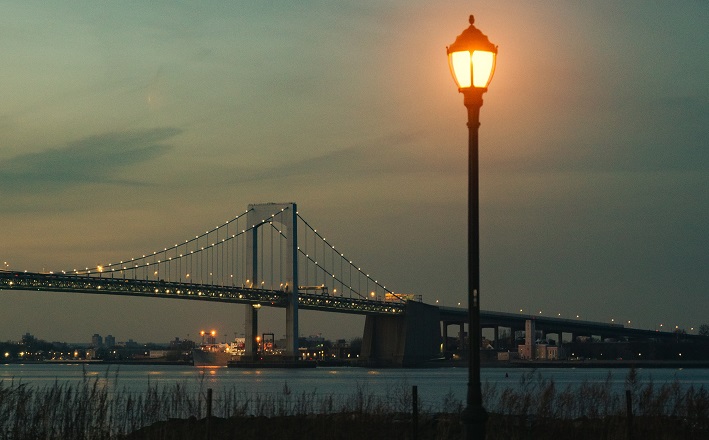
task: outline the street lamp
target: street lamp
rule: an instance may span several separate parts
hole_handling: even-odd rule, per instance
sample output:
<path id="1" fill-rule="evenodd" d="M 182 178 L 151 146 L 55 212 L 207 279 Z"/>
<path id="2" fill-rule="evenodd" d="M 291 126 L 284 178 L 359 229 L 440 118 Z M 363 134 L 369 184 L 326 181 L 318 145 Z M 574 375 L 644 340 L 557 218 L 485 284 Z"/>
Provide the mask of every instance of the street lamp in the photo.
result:
<path id="1" fill-rule="evenodd" d="M 462 417 L 464 426 L 464 439 L 484 439 L 487 414 L 482 404 L 482 398 L 480 374 L 480 352 L 481 340 L 479 290 L 480 283 L 479 258 L 479 183 L 478 160 L 478 134 L 480 109 L 483 103 L 482 96 L 486 91 L 494 73 L 497 51 L 497 46 L 493 45 L 485 35 L 473 25 L 475 18 L 471 15 L 469 19 L 470 26 L 461 33 L 447 49 L 450 69 L 459 91 L 464 97 L 464 104 L 468 112 L 469 149 L 468 172 L 468 285 L 469 355 L 469 367 L 467 397 L 467 405 Z"/>

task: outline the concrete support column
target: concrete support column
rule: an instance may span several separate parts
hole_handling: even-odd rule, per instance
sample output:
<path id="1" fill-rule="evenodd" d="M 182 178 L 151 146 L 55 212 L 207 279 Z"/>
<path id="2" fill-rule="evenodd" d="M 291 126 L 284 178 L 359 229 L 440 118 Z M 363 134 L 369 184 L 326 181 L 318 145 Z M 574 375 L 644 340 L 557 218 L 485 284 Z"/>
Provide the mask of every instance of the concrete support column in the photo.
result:
<path id="1" fill-rule="evenodd" d="M 444 353 L 448 352 L 448 327 L 449 323 L 443 320 L 442 325 L 442 331 L 443 347 L 443 351 Z"/>
<path id="2" fill-rule="evenodd" d="M 408 300 L 405 313 L 400 315 L 379 315 L 373 314 L 366 317 L 360 360 L 367 365 L 376 366 L 391 366 L 404 367 L 421 365 L 440 356 L 440 316 L 438 307 Z"/>
<path id="3" fill-rule="evenodd" d="M 257 340 L 258 334 L 258 307 L 247 304 L 245 312 L 245 358 L 250 359 L 255 359 L 258 351 L 258 344 Z"/>
<path id="4" fill-rule="evenodd" d="M 494 332 L 494 343 L 493 347 L 496 349 L 498 349 L 500 348 L 499 339 L 499 326 L 495 325 L 493 328 Z"/>

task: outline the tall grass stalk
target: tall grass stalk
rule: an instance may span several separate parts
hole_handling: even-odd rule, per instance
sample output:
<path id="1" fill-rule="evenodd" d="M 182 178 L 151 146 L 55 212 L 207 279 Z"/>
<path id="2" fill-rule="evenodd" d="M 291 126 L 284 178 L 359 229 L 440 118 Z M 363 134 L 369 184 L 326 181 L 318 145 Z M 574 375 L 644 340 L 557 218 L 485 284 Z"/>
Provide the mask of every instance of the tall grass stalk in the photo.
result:
<path id="1" fill-rule="evenodd" d="M 0 381 L 0 440 L 49 439 L 115 439 L 155 423 L 172 419 L 202 419 L 205 415 L 205 385 L 176 382 L 168 385 L 149 383 L 144 391 L 139 392 L 120 387 L 118 371 L 111 375 L 108 371 L 102 376 L 85 376 L 77 383 L 63 383 L 56 381 L 49 386 L 33 387 L 16 380 Z M 522 375 L 518 382 L 504 386 L 486 383 L 483 388 L 484 405 L 491 415 L 489 428 L 490 438 L 516 438 L 512 432 L 534 433 L 542 425 L 552 432 L 596 420 L 600 438 L 615 438 L 607 433 L 623 430 L 625 413 L 625 394 L 614 389 L 610 375 L 602 382 L 583 382 L 574 386 L 559 387 L 553 380 L 533 371 Z M 358 384 L 353 394 L 320 394 L 315 391 L 296 392 L 285 382 L 281 393 L 247 393 L 235 386 L 214 390 L 213 415 L 221 418 L 309 416 L 323 414 L 348 416 L 348 420 L 369 417 L 394 419 L 404 417 L 412 410 L 411 386 L 405 383 L 387 386 L 385 395 L 374 393 L 364 384 Z M 703 387 L 681 387 L 678 381 L 657 386 L 651 380 L 639 382 L 636 371 L 632 370 L 626 379 L 626 386 L 631 392 L 635 417 L 645 428 L 659 432 L 662 424 L 671 419 L 681 432 L 709 432 L 709 392 Z M 437 423 L 458 418 L 465 404 L 451 391 L 439 402 L 429 401 L 420 395 L 419 410 L 423 418 Z M 439 428 L 439 432 L 450 430 Z"/>

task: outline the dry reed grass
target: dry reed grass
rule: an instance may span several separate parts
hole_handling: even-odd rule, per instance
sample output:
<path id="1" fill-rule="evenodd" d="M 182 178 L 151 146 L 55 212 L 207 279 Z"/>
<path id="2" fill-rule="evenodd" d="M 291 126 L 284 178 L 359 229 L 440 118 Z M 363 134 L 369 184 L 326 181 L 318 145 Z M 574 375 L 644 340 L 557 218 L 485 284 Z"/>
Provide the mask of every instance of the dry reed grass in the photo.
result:
<path id="1" fill-rule="evenodd" d="M 75 384 L 56 382 L 46 387 L 32 387 L 20 381 L 0 381 L 0 439 L 14 440 L 37 439 L 93 440 L 104 439 L 166 439 L 203 438 L 206 410 L 206 386 L 200 381 L 197 391 L 183 383 L 160 386 L 150 383 L 142 393 L 118 388 L 118 372 L 107 371 L 103 376 L 87 377 Z M 257 438 L 271 429 L 282 430 L 286 438 L 402 438 L 411 438 L 412 387 L 405 383 L 389 387 L 385 396 L 375 394 L 360 384 L 352 395 L 323 395 L 312 392 L 295 393 L 286 383 L 280 393 L 246 393 L 234 387 L 215 391 L 212 409 L 213 439 L 233 437 L 235 426 L 239 426 L 239 438 Z M 483 391 L 485 406 L 489 413 L 488 439 L 627 439 L 626 396 L 613 390 L 610 375 L 604 383 L 586 382 L 560 389 L 553 380 L 531 371 L 512 387 L 486 384 Z M 631 392 L 634 417 L 632 426 L 636 439 L 672 439 L 709 438 L 709 392 L 703 387 L 683 387 L 677 382 L 657 385 L 650 381 L 639 381 L 636 370 L 631 370 L 626 379 L 626 387 Z M 447 439 L 460 437 L 460 415 L 465 405 L 451 391 L 439 402 L 419 401 L 419 438 Z"/>

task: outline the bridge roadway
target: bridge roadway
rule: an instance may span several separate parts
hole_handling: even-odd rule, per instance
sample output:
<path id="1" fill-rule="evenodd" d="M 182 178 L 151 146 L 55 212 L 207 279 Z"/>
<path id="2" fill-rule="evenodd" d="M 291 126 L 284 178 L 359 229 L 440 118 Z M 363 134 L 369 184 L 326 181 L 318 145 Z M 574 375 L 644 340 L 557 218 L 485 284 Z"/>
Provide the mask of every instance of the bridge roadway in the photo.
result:
<path id="1" fill-rule="evenodd" d="M 248 304 L 256 304 L 273 307 L 286 307 L 288 293 L 281 291 L 240 287 L 146 280 L 137 280 L 108 277 L 64 274 L 0 271 L 0 289 L 16 290 L 65 292 L 119 295 L 156 298 L 185 299 Z M 405 311 L 405 302 L 382 301 L 317 294 L 299 293 L 298 309 L 316 310 L 355 314 L 400 315 Z"/>
<path id="2" fill-rule="evenodd" d="M 667 340 L 679 337 L 676 333 L 626 327 L 620 324 L 551 317 L 544 316 L 501 312 L 480 311 L 481 328 L 491 328 L 500 327 L 521 330 L 525 330 L 525 321 L 534 319 L 536 330 L 540 330 L 547 334 L 553 334 L 570 333 L 574 335 L 585 336 L 595 335 L 604 338 L 614 338 L 618 339 L 625 338 L 638 340 L 659 339 Z M 468 317 L 468 309 L 449 307 L 440 307 L 440 313 L 441 321 L 448 324 L 458 324 L 467 323 Z M 680 337 L 685 340 L 691 339 L 706 340 L 707 338 L 700 335 L 684 334 Z"/>
<path id="3" fill-rule="evenodd" d="M 119 295 L 142 297 L 198 300 L 258 305 L 285 308 L 287 301 L 287 293 L 283 291 L 238 287 L 161 281 L 137 280 L 96 276 L 8 271 L 0 270 L 0 289 L 15 290 L 64 292 Z M 607 338 L 654 339 L 670 339 L 678 337 L 674 332 L 663 332 L 625 327 L 619 324 L 501 312 L 481 311 L 481 328 L 509 328 L 523 331 L 526 320 L 534 319 L 536 329 L 548 334 L 570 333 L 576 335 L 596 335 Z M 299 309 L 367 315 L 404 315 L 406 308 L 405 302 L 382 301 L 305 293 L 300 292 L 298 304 Z M 440 321 L 450 325 L 468 323 L 468 312 L 466 308 L 440 307 Z M 682 335 L 683 339 L 706 339 L 701 335 Z"/>

